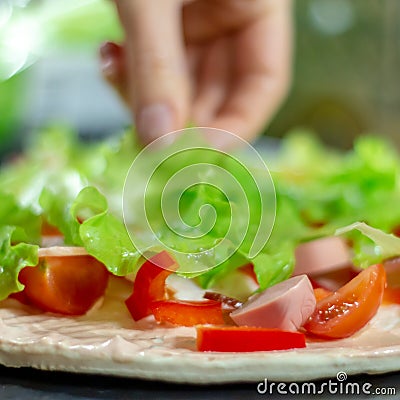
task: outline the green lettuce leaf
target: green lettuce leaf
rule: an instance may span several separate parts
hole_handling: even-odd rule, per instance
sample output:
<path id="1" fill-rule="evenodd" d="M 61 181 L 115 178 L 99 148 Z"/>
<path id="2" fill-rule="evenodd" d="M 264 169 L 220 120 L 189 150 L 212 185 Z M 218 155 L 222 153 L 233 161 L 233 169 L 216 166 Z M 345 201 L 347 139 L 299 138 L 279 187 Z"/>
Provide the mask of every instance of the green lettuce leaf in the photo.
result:
<path id="1" fill-rule="evenodd" d="M 108 207 L 106 198 L 94 187 L 85 187 L 79 194 L 71 206 L 71 215 L 75 222 L 79 216 L 83 221 L 79 227 L 79 234 L 83 244 L 88 253 L 103 263 L 111 273 L 120 276 L 124 276 L 135 272 L 136 271 L 141 254 L 136 250 L 122 221 L 108 212 Z"/>
<path id="2" fill-rule="evenodd" d="M 252 260 L 254 267 L 254 271 L 260 286 L 260 291 L 289 278 L 293 271 L 295 261 L 294 254 L 294 250 L 295 244 L 292 242 L 284 242 L 282 245 L 275 249 L 270 249 L 268 253 L 261 253 Z"/>
<path id="3" fill-rule="evenodd" d="M 40 238 L 41 222 L 41 217 L 31 209 L 23 206 L 19 203 L 13 194 L 0 192 L 0 217 L 1 225 L 10 226 L 14 226 L 13 237 L 13 243 L 20 242 L 39 243 Z"/>
<path id="4" fill-rule="evenodd" d="M 38 243 L 40 223 L 43 219 L 58 227 L 69 244 L 83 246 L 95 257 L 104 263 L 111 272 L 117 275 L 135 273 L 142 258 L 130 237 L 135 237 L 135 244 L 150 237 L 155 245 L 146 247 L 145 251 L 159 251 L 165 247 L 182 252 L 178 256 L 182 275 L 196 278 L 203 287 L 209 287 L 226 276 L 234 269 L 249 262 L 253 263 L 262 288 L 268 287 L 290 276 L 294 262 L 294 249 L 299 243 L 332 234 L 339 228 L 361 220 L 380 230 L 390 232 L 400 225 L 400 161 L 398 153 L 390 142 L 375 136 L 359 137 L 351 151 L 341 152 L 327 148 L 313 135 L 304 131 L 293 132 L 286 137 L 274 152 L 263 155 L 275 183 L 277 205 L 275 224 L 268 242 L 256 257 L 248 257 L 262 210 L 257 190 L 251 175 L 260 172 L 251 165 L 247 171 L 232 159 L 221 157 L 218 153 L 198 151 L 185 152 L 164 162 L 166 169 L 157 171 L 149 185 L 146 205 L 153 231 L 149 232 L 145 224 L 136 218 L 139 214 L 136 202 L 143 194 L 142 188 L 146 177 L 137 176 L 137 180 L 125 188 L 130 207 L 126 216 L 127 225 L 123 222 L 121 201 L 125 178 L 132 162 L 141 149 L 131 132 L 97 143 L 81 143 L 74 132 L 63 127 L 53 127 L 43 131 L 18 161 L 8 165 L 0 171 L 3 190 L 0 195 L 3 206 L 0 212 L 0 227 L 14 226 L 12 243 L 19 242 Z M 217 178 L 206 170 L 198 171 L 196 177 L 200 183 L 211 177 L 213 184 L 197 184 L 190 187 L 179 199 L 179 215 L 189 228 L 182 233 L 194 236 L 185 241 L 165 224 L 160 208 L 162 190 L 172 175 L 194 163 L 207 163 L 229 170 L 239 184 L 246 191 L 250 218 L 243 208 L 239 193 L 221 176 Z M 366 265 L 389 254 L 367 237 L 353 232 L 348 233 L 353 241 L 357 262 Z M 224 247 L 199 257 L 199 252 L 221 242 L 230 227 L 232 211 L 236 216 Z M 214 212 L 218 218 L 210 230 L 201 230 L 200 222 L 213 220 Z M 146 162 L 154 162 L 164 156 L 161 149 L 159 155 L 156 151 Z M 227 196 L 216 188 L 221 184 L 226 190 Z M 203 266 L 202 272 L 191 273 L 193 265 L 197 271 Z M 207 271 L 208 266 L 216 264 L 216 268 Z M 227 261 L 224 257 L 236 249 Z M 163 248 L 156 240 L 166 243 Z M 172 202 L 171 211 L 177 211 Z M 172 190 L 172 200 L 176 193 Z"/>
<path id="5" fill-rule="evenodd" d="M 16 228 L 9 226 L 2 226 L 0 229 L 0 300 L 7 298 L 12 293 L 18 292 L 23 289 L 23 285 L 18 280 L 18 274 L 24 267 L 37 265 L 38 261 L 38 246 L 22 243 L 12 246 L 11 243 L 11 238 Z"/>
<path id="6" fill-rule="evenodd" d="M 52 225 L 58 228 L 58 229 L 64 236 L 65 244 L 82 246 L 82 242 L 79 233 L 79 222 L 75 219 L 71 213 L 70 207 L 71 203 L 63 192 L 54 192 L 44 187 L 40 197 L 39 202 L 46 220 Z"/>
<path id="7" fill-rule="evenodd" d="M 135 272 L 138 266 L 138 262 L 141 256 L 133 245 L 124 225 L 121 221 L 112 215 L 105 212 L 98 215 L 94 216 L 83 222 L 80 228 L 80 233 L 83 243 L 89 254 L 90 254 L 103 263 L 111 273 L 120 276 L 124 276 Z"/>
<path id="8" fill-rule="evenodd" d="M 393 257 L 400 255 L 400 239 L 392 234 L 386 233 L 379 229 L 374 228 L 362 222 L 357 222 L 348 226 L 341 228 L 336 231 L 336 235 L 341 235 L 351 233 L 355 231 L 359 231 L 363 235 L 369 239 L 369 241 L 357 240 L 357 244 L 354 248 L 355 252 L 355 257 L 354 259 L 356 264 L 362 267 L 367 267 L 372 264 Z M 353 236 L 353 240 L 357 238 Z"/>

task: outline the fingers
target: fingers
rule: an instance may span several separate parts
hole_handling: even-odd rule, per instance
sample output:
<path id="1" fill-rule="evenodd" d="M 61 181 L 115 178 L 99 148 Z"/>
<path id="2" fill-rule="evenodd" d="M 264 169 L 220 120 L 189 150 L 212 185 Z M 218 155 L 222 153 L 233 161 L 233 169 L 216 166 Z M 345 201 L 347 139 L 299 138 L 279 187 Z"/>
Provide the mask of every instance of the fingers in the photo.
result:
<path id="1" fill-rule="evenodd" d="M 279 2 L 279 0 L 255 0 L 251 1 L 247 0 L 196 0 L 190 2 L 183 7 L 183 19 L 184 23 L 183 27 L 185 35 L 188 41 L 194 43 L 203 42 L 226 34 L 242 27 L 250 21 L 257 18 L 271 8 L 270 3 Z"/>
<path id="2" fill-rule="evenodd" d="M 208 125 L 232 132 L 247 140 L 252 140 L 261 132 L 266 122 L 271 119 L 284 97 L 288 89 L 290 81 L 291 51 L 291 34 L 290 1 L 280 0 L 280 6 L 254 22 L 244 29 L 236 34 L 233 64 L 234 68 L 233 84 L 218 113 L 209 121 Z"/>
<path id="3" fill-rule="evenodd" d="M 181 26 L 181 10 L 179 1 L 171 0 L 165 0 L 161 2 L 157 0 L 116 0 L 117 6 L 126 36 L 125 54 L 126 58 L 127 84 L 126 91 L 136 124 L 137 132 L 142 141 L 146 144 L 171 131 L 183 128 L 187 120 L 189 92 L 190 87 L 188 77 Z"/>
<path id="4" fill-rule="evenodd" d="M 200 126 L 204 126 L 208 124 L 213 117 L 217 114 L 227 95 L 231 77 L 231 67 L 232 63 L 231 56 L 231 42 L 226 38 L 221 38 L 216 40 L 200 52 L 202 60 L 197 62 L 200 64 L 196 75 L 196 91 L 192 107 L 192 118 L 195 123 Z"/>
<path id="5" fill-rule="evenodd" d="M 180 0 L 167 0 L 160 2 L 153 0 L 116 0 L 121 19 L 126 31 L 126 45 L 125 49 L 108 47 L 102 50 L 103 59 L 114 59 L 114 62 L 103 62 L 103 73 L 107 79 L 131 105 L 139 136 L 147 143 L 168 132 L 185 127 L 190 111 L 195 123 L 231 131 L 248 140 L 253 139 L 273 115 L 286 93 L 290 82 L 291 48 L 291 35 L 290 0 L 269 0 L 248 2 L 243 0 L 196 0 L 184 6 L 185 33 L 189 42 L 218 35 L 211 41 L 189 46 L 189 50 L 194 48 L 202 51 L 188 52 L 188 60 L 194 77 L 189 81 L 181 29 Z M 189 89 L 192 82 L 197 94 L 190 105 Z M 198 69 L 199 53 L 203 61 Z M 225 38 L 220 38 L 221 33 L 225 33 Z"/>
<path id="6" fill-rule="evenodd" d="M 122 47 L 112 42 L 105 42 L 100 48 L 100 65 L 102 74 L 104 78 L 118 93 L 125 102 L 128 103 L 128 95 L 126 83 L 127 82 L 125 66 L 124 53 Z"/>

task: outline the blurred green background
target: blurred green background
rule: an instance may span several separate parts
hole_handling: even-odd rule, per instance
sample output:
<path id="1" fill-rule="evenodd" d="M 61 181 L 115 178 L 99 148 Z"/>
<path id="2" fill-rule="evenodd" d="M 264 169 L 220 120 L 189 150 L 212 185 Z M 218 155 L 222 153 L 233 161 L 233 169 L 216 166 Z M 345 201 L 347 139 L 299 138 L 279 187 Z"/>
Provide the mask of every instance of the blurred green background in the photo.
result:
<path id="1" fill-rule="evenodd" d="M 64 2 L 49 0 L 0 0 L 0 156 L 18 148 L 19 143 L 34 129 L 48 123 L 61 122 L 71 125 L 87 136 L 106 135 L 129 124 L 129 116 L 115 95 L 102 81 L 97 65 L 98 44 L 106 40 L 120 40 L 122 35 L 112 2 L 105 0 L 71 0 Z M 356 136 L 369 131 L 390 136 L 400 143 L 398 127 L 399 92 L 397 82 L 400 52 L 400 0 L 295 0 L 295 30 L 296 50 L 292 90 L 281 110 L 266 131 L 267 135 L 280 137 L 292 128 L 301 126 L 315 130 L 326 143 L 345 148 L 349 147 Z"/>
<path id="2" fill-rule="evenodd" d="M 292 93 L 267 132 L 272 135 L 280 135 L 295 126 L 312 127 L 327 143 L 342 147 L 350 147 L 355 136 L 368 132 L 372 132 L 389 136 L 400 144 L 400 137 L 398 132 L 399 120 L 400 92 L 398 82 L 400 62 L 400 0 L 294 0 L 296 7 L 296 52 Z"/>

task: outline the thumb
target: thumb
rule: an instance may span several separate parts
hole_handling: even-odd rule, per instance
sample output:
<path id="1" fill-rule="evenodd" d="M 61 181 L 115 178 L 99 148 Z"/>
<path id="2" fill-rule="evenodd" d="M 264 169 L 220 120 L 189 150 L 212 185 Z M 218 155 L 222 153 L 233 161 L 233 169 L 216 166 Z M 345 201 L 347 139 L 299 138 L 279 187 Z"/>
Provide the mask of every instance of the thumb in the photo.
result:
<path id="1" fill-rule="evenodd" d="M 189 82 L 186 64 L 181 16 L 181 2 L 176 0 L 116 0 L 117 7 L 126 36 L 125 52 L 127 67 L 127 88 L 128 98 L 134 117 L 138 134 L 143 143 L 148 143 L 169 132 L 184 127 L 188 112 L 189 90 Z"/>

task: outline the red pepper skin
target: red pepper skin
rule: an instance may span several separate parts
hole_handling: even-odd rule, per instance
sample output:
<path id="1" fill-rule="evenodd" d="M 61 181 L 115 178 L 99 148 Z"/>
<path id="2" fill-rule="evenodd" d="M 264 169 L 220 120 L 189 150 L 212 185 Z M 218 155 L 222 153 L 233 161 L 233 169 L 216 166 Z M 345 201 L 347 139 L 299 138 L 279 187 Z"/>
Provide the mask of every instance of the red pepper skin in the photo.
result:
<path id="1" fill-rule="evenodd" d="M 222 327 L 200 326 L 196 328 L 197 330 L 197 349 L 203 352 L 207 351 L 222 352 L 246 352 L 263 351 L 286 350 L 306 347 L 305 335 L 300 332 L 296 332 L 273 329 L 249 327 Z"/>
<path id="2" fill-rule="evenodd" d="M 165 282 L 167 278 L 177 267 L 175 260 L 165 251 L 162 251 L 144 262 L 137 273 L 133 287 L 133 291 L 130 297 L 125 302 L 126 305 L 133 319 L 137 321 L 147 316 L 152 314 L 151 305 L 153 302 L 166 299 L 166 293 Z"/>
<path id="3" fill-rule="evenodd" d="M 159 301 L 155 302 L 150 306 L 155 318 L 159 322 L 166 322 L 177 325 L 184 326 L 193 326 L 201 324 L 210 324 L 221 325 L 225 324 L 222 311 L 221 302 L 212 300 L 200 301 L 189 301 L 167 300 L 165 301 Z"/>

